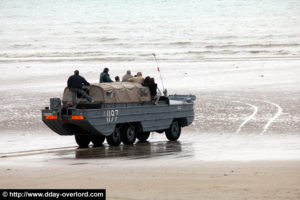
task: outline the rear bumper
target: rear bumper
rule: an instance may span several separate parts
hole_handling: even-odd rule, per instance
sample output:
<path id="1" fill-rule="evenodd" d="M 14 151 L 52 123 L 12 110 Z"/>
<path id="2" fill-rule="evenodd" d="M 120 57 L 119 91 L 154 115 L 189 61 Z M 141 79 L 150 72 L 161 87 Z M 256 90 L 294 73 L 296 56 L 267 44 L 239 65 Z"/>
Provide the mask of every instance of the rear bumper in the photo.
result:
<path id="1" fill-rule="evenodd" d="M 67 111 L 63 116 L 60 111 L 52 110 L 42 110 L 42 120 L 49 128 L 55 132 L 60 135 L 74 135 L 85 134 L 83 135 L 90 134 L 99 134 L 103 135 L 92 126 L 87 118 L 87 114 L 85 111 L 77 109 L 72 109 L 71 112 Z"/>

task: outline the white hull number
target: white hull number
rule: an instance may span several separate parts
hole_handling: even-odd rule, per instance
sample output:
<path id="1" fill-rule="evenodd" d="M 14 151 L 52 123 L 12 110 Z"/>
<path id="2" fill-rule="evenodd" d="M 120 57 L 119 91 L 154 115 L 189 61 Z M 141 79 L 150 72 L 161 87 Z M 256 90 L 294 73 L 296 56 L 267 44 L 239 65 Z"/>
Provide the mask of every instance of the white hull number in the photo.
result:
<path id="1" fill-rule="evenodd" d="M 108 123 L 117 122 L 118 118 L 119 110 L 108 110 L 104 111 L 104 116 L 105 116 Z"/>

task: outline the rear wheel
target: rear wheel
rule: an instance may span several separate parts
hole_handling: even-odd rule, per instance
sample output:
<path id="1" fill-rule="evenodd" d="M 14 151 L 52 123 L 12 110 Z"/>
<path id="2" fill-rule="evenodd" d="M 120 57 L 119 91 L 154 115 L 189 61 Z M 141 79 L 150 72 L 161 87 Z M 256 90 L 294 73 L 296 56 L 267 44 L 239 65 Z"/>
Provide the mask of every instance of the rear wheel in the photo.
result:
<path id="1" fill-rule="evenodd" d="M 128 125 L 124 127 L 124 131 L 122 133 L 122 142 L 125 144 L 130 145 L 134 143 L 136 139 L 136 132 L 135 127 L 131 125 Z"/>
<path id="2" fill-rule="evenodd" d="M 94 145 L 97 146 L 101 146 L 103 143 L 105 139 L 105 136 L 99 135 L 94 135 L 96 136 L 91 136 L 91 140 Z"/>
<path id="3" fill-rule="evenodd" d="M 120 128 L 116 128 L 114 132 L 109 136 L 106 137 L 106 139 L 109 145 L 112 146 L 119 146 L 121 142 L 121 130 Z"/>
<path id="4" fill-rule="evenodd" d="M 179 121 L 176 121 L 172 122 L 172 123 L 169 129 L 167 129 L 165 133 L 168 140 L 173 141 L 179 140 L 178 139 L 180 136 L 181 132 L 181 128 L 178 122 Z"/>
<path id="5" fill-rule="evenodd" d="M 89 144 L 91 140 L 90 136 L 86 135 L 75 135 L 75 139 L 77 144 L 81 147 L 87 147 Z"/>
<path id="6" fill-rule="evenodd" d="M 143 142 L 147 141 L 148 137 L 149 139 L 150 133 L 151 132 L 141 132 L 137 133 L 137 136 L 138 140 Z"/>

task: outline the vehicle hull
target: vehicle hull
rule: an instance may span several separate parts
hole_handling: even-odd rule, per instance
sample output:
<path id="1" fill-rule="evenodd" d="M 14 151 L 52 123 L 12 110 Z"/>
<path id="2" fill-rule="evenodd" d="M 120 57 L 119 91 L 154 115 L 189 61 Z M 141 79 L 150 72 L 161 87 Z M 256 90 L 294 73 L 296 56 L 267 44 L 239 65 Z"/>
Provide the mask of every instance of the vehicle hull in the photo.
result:
<path id="1" fill-rule="evenodd" d="M 194 106 L 193 102 L 187 102 L 181 101 L 181 103 L 177 103 L 173 105 L 168 103 L 157 105 L 148 104 L 144 105 L 138 104 L 119 104 L 106 105 L 100 108 L 94 109 L 82 109 L 64 108 L 68 110 L 62 110 L 48 109 L 42 110 L 42 118 L 44 123 L 55 132 L 60 135 L 72 135 L 87 134 L 108 136 L 112 134 L 117 126 L 127 124 L 134 124 L 141 128 L 143 132 L 154 131 L 163 131 L 169 128 L 174 120 L 179 120 L 181 127 L 190 125 L 194 119 Z M 47 119 L 46 116 L 58 116 L 53 119 Z M 79 115 L 83 119 L 76 119 Z"/>

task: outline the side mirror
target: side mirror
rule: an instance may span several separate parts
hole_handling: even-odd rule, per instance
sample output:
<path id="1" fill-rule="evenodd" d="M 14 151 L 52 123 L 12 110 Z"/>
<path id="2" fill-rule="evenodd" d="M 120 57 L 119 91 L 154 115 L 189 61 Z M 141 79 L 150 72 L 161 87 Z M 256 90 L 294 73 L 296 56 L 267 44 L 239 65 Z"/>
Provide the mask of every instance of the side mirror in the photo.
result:
<path id="1" fill-rule="evenodd" d="M 192 99 L 188 97 L 189 98 L 185 98 L 185 101 L 189 103 L 193 102 L 192 101 Z"/>

